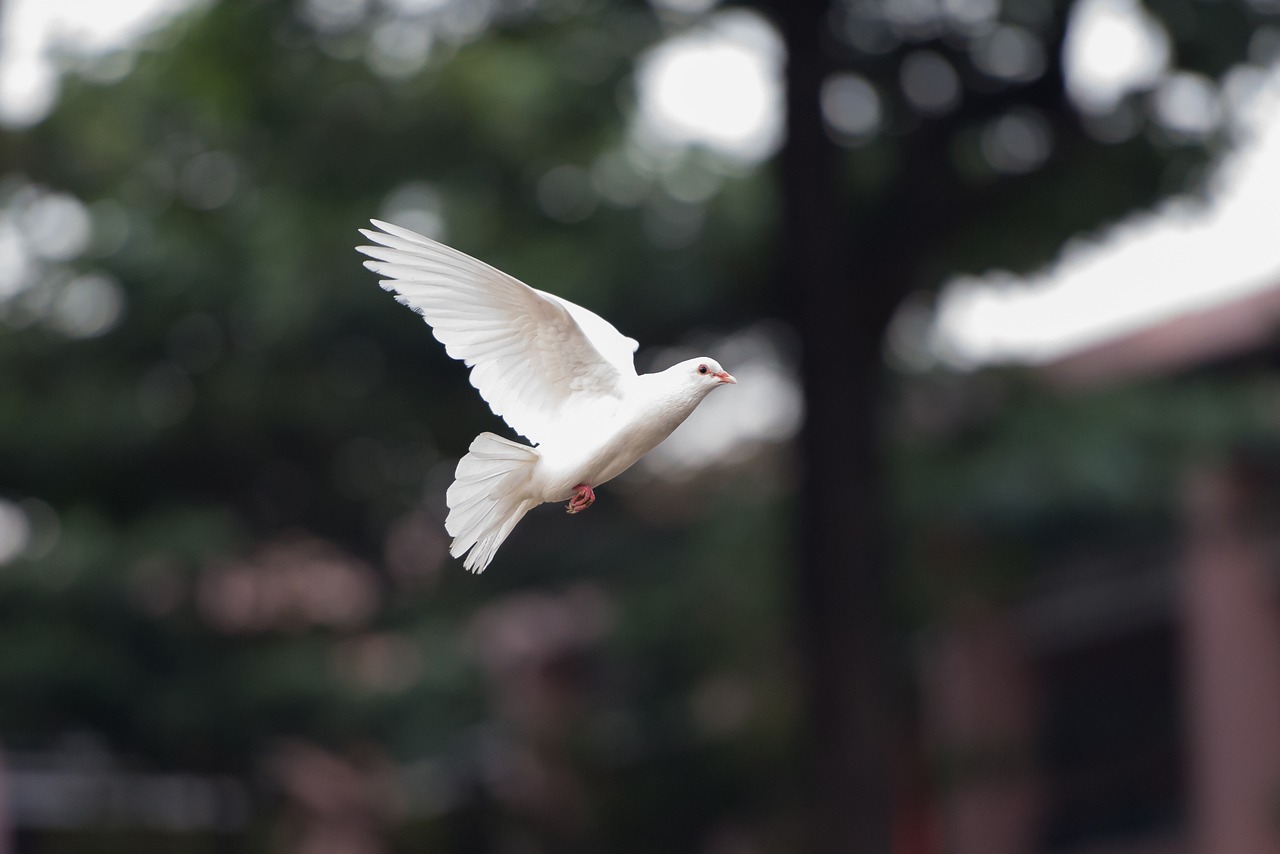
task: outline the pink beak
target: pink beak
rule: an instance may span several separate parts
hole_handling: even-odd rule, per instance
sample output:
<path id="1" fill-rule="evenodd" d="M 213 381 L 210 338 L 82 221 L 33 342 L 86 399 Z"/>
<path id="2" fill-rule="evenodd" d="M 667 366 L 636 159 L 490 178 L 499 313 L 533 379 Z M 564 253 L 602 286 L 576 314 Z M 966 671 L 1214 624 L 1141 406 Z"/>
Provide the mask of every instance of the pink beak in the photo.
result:
<path id="1" fill-rule="evenodd" d="M 737 380 L 726 371 L 722 371 L 712 374 L 722 383 L 733 384 L 737 384 Z"/>

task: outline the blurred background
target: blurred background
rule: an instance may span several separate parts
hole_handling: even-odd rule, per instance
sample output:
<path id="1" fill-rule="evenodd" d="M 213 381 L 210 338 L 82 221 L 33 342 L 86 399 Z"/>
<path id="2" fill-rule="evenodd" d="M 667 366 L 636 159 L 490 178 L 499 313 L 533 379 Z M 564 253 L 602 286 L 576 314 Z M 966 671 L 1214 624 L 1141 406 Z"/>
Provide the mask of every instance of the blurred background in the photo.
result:
<path id="1" fill-rule="evenodd" d="M 289 0 L 1 0 L 0 5 L 0 852 L 295 852 L 302 854 L 613 852 L 786 852 L 1220 854 L 1280 853 L 1280 348 L 1280 5 L 1270 0 Z M 426 233 L 598 312 L 641 342 L 640 370 L 709 352 L 739 378 L 579 518 L 549 506 L 528 516 L 481 577 L 447 557 L 444 492 L 472 435 L 501 427 L 419 319 L 380 291 L 352 248 L 371 215 Z"/>

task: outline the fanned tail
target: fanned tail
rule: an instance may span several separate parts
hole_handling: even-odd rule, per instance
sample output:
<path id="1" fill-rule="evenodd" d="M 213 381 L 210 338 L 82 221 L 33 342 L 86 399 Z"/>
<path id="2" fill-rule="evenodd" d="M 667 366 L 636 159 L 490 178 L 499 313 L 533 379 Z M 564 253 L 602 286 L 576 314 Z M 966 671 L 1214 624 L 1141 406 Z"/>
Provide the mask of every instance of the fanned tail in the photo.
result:
<path id="1" fill-rule="evenodd" d="M 525 488 L 538 458 L 537 449 L 485 432 L 477 436 L 470 445 L 468 454 L 459 461 L 454 482 L 447 491 L 447 503 L 450 511 L 445 524 L 447 532 L 454 537 L 450 550 L 452 556 L 459 557 L 469 551 L 464 566 L 470 571 L 480 573 L 490 563 L 498 548 L 522 517 L 540 502 L 529 497 Z"/>

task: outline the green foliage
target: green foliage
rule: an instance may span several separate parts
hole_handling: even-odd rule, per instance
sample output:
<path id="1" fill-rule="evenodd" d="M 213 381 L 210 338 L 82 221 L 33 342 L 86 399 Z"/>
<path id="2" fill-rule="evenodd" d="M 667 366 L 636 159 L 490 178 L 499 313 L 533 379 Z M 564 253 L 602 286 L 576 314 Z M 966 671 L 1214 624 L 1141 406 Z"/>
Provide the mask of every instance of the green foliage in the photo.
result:
<path id="1" fill-rule="evenodd" d="M 958 417 L 955 378 L 924 379 L 913 389 L 917 398 L 907 409 L 933 413 L 898 433 L 893 480 L 898 511 L 900 553 L 908 570 L 903 590 L 908 612 L 930 618 L 949 598 L 978 591 L 999 601 L 1015 597 L 1042 569 L 1074 558 L 1165 542 L 1178 536 L 1187 474 L 1245 450 L 1273 447 L 1274 389 L 1267 375 L 1244 371 L 1240 376 L 1176 377 L 1073 395 L 1047 391 L 1023 375 L 990 375 L 970 385 L 964 399 L 971 409 Z"/>

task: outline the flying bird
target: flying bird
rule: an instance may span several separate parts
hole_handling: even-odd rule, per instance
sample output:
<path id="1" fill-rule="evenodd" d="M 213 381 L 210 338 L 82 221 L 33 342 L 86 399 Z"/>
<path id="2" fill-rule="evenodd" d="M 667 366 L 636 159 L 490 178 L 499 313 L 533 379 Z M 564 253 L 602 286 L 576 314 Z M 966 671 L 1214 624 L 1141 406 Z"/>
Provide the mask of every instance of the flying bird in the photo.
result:
<path id="1" fill-rule="evenodd" d="M 560 297 L 533 288 L 483 262 L 429 238 L 389 223 L 371 220 L 378 230 L 359 229 L 374 244 L 356 247 L 371 259 L 364 266 L 383 277 L 381 286 L 424 318 L 449 355 L 470 367 L 470 381 L 497 416 L 532 443 L 527 445 L 485 431 L 477 436 L 459 463 L 447 495 L 446 531 L 452 536 L 451 556 L 466 556 L 466 569 L 478 573 L 490 564 L 498 548 L 525 514 L 541 503 L 567 501 L 567 513 L 578 514 L 595 503 L 595 489 L 628 469 L 682 423 L 712 389 L 737 382 L 716 360 L 705 356 L 685 360 L 661 372 L 637 375 L 632 358 L 639 344 L 594 313 Z"/>

